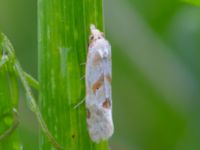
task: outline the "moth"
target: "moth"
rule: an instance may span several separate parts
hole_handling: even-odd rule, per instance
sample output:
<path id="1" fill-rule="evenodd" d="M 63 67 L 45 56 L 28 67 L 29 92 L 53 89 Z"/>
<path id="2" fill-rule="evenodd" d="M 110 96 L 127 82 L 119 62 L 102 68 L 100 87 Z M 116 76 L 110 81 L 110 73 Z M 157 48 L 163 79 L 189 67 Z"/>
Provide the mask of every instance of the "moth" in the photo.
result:
<path id="1" fill-rule="evenodd" d="M 91 34 L 89 40 L 89 44 L 87 57 L 86 68 L 86 77 L 85 75 L 86 83 L 86 100 L 87 118 L 87 122 L 89 134 L 91 138 L 95 143 L 99 143 L 101 141 L 109 139 L 112 135 L 114 131 L 112 116 L 112 93 L 111 91 L 112 73 L 111 47 L 109 43 L 105 38 L 103 33 L 98 30 L 93 24 L 90 27 Z"/>

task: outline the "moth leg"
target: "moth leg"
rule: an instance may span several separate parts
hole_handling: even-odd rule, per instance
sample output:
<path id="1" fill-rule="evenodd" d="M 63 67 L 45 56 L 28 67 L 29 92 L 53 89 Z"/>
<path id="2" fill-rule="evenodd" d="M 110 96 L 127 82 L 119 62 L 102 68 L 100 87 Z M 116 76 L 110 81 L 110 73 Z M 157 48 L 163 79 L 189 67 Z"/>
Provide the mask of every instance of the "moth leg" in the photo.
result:
<path id="1" fill-rule="evenodd" d="M 85 77 L 85 75 L 81 77 L 80 80 L 83 80 Z"/>
<path id="2" fill-rule="evenodd" d="M 0 136 L 0 141 L 6 138 L 12 134 L 15 130 L 17 127 L 19 123 L 19 116 L 17 111 L 14 107 L 13 112 L 13 116 L 14 120 L 13 125 L 2 134 Z"/>
<path id="3" fill-rule="evenodd" d="M 86 65 L 86 63 L 81 63 L 80 66 L 82 66 Z"/>
<path id="4" fill-rule="evenodd" d="M 82 100 L 77 104 L 73 107 L 75 109 L 79 107 L 79 106 L 85 102 L 85 98 Z"/>

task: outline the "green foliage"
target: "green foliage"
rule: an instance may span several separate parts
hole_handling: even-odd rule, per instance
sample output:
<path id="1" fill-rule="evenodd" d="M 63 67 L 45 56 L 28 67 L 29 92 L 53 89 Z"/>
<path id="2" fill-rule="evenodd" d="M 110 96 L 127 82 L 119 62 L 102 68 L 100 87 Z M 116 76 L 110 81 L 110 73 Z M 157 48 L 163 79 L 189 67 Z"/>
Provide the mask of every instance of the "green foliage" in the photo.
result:
<path id="1" fill-rule="evenodd" d="M 100 0 L 92 1 L 94 0 L 55 0 L 38 0 L 38 20 L 39 60 L 39 68 L 40 94 L 40 107 L 43 115 L 52 133 L 65 149 L 82 150 L 107 150 L 107 142 L 103 142 L 99 144 L 92 143 L 88 135 L 86 123 L 86 114 L 84 104 L 74 110 L 74 106 L 80 102 L 85 96 L 85 85 L 84 80 L 80 80 L 84 74 L 85 67 L 80 64 L 86 62 L 86 53 L 88 44 L 89 28 L 92 23 L 102 30 L 103 28 L 102 1 Z M 40 141 L 40 149 L 47 150 L 51 149 L 51 146 L 41 134 Z"/>
<path id="2" fill-rule="evenodd" d="M 38 88 L 38 84 L 36 80 L 31 77 L 31 76 L 24 72 L 19 62 L 16 58 L 15 54 L 14 49 L 11 43 L 5 35 L 1 33 L 0 36 L 1 42 L 0 40 L 1 46 L 1 51 L 2 55 L 0 63 L 1 64 L 1 68 L 6 67 L 6 71 L 11 72 L 15 75 L 18 76 L 21 81 L 24 88 L 27 102 L 28 107 L 35 113 L 36 117 L 37 118 L 42 130 L 43 131 L 45 135 L 54 147 L 58 150 L 62 150 L 61 146 L 59 145 L 49 131 L 43 119 L 39 109 L 36 103 L 32 93 L 31 88 L 29 85 L 30 82 L 34 87 Z M 18 102 L 16 102 L 12 101 L 11 106 L 11 110 L 8 111 L 14 110 L 14 115 L 13 127 L 12 127 L 4 132 L 6 133 L 3 133 L 0 139 L 3 139 L 12 133 L 15 129 L 18 123 L 18 121 L 16 121 L 18 117 L 18 115 L 15 115 L 17 112 L 14 106 L 18 104 Z M 17 95 L 11 95 L 14 97 Z M 4 113 L 1 114 L 4 115 Z"/>
<path id="3" fill-rule="evenodd" d="M 4 35 L 0 33 L 0 150 L 19 150 L 20 148 L 20 143 L 18 133 L 16 129 L 18 125 L 19 121 L 18 113 L 17 112 L 18 108 L 19 92 L 17 81 L 17 77 L 14 70 L 12 69 L 13 67 L 11 62 L 11 64 L 7 63 L 7 59 L 5 58 L 3 54 L 3 50 L 7 48 L 4 39 Z"/>
<path id="4" fill-rule="evenodd" d="M 110 147 L 114 150 L 131 150 L 135 149 L 146 150 L 200 150 L 200 121 L 199 117 L 200 111 L 200 61 L 200 18 L 199 20 L 200 9 L 194 5 L 178 0 L 104 0 L 104 11 L 106 30 L 106 38 L 111 42 L 113 53 L 113 112 L 115 127 L 115 133 L 111 139 Z M 16 54 L 24 69 L 37 78 L 37 41 L 36 34 L 37 24 L 36 1 L 32 1 L 22 0 L 18 1 L 6 0 L 0 0 L 0 27 L 10 38 L 15 46 Z M 36 119 L 21 102 L 20 109 L 20 136 L 26 150 L 38 150 L 38 128 Z M 54 130 L 54 124 L 60 130 L 65 131 L 62 127 L 57 126 L 56 119 L 56 110 L 54 109 L 53 120 L 50 115 L 44 119 L 49 121 L 48 126 L 51 125 L 51 131 Z M 54 101 L 44 101 L 46 102 L 62 106 L 69 102 L 55 98 Z M 3 93 L 2 88 L 6 89 L 7 80 L 0 80 L 0 89 Z M 45 11 L 41 14 L 47 14 L 52 15 L 57 18 L 56 12 Z M 61 9 L 59 10 L 65 13 L 65 18 L 69 18 L 73 12 L 69 13 Z M 52 8 L 56 6 L 56 0 L 50 0 Z M 63 124 L 69 125 L 67 115 L 63 121 Z M 77 103 L 83 99 L 85 91 L 83 92 L 81 98 L 77 99 Z M 85 105 L 82 104 L 76 111 L 81 111 Z M 82 68 L 81 79 L 84 74 L 84 67 L 82 64 Z M 66 134 L 62 138 L 64 144 L 66 142 Z M 94 13 L 88 11 L 87 18 Z M 72 38 L 67 35 L 66 42 Z M 10 147 L 6 143 L 8 139 L 4 142 L 4 146 Z M 72 1 L 66 0 L 62 3 L 64 4 Z M 85 62 L 85 55 L 82 60 L 81 64 Z M 63 19 L 64 23 L 70 20 Z M 58 32 L 65 35 L 60 29 Z M 83 5 L 84 8 L 91 4 Z M 59 114 L 65 115 L 65 111 Z M 62 18 L 59 23 L 63 24 Z M 55 137 L 57 132 L 52 133 Z M 60 86 L 69 82 L 64 82 Z M 63 91 L 68 93 L 68 89 Z M 85 118 L 81 123 L 85 123 Z M 41 140 L 46 137 L 42 136 Z M 48 67 L 51 68 L 51 63 Z M 48 90 L 49 94 L 52 91 Z M 64 62 L 62 66 L 66 65 Z"/>
<path id="5" fill-rule="evenodd" d="M 181 1 L 189 3 L 193 5 L 200 6 L 200 0 L 183 0 Z"/>
<path id="6" fill-rule="evenodd" d="M 84 67 L 80 65 L 82 63 L 86 61 L 86 52 L 89 34 L 89 27 L 92 22 L 101 29 L 103 28 L 102 9 L 102 3 L 100 0 L 95 2 L 89 1 L 81 2 L 83 1 L 75 1 L 67 2 L 63 5 L 63 1 L 54 3 L 53 1 L 38 1 L 40 11 L 53 12 L 53 15 L 39 13 L 39 38 L 40 60 L 42 71 L 40 70 L 41 85 L 40 88 L 38 82 L 29 75 L 24 72 L 19 62 L 16 58 L 13 47 L 5 35 L 1 34 L 2 54 L 0 64 L 1 68 L 6 68 L 5 72 L 11 72 L 20 79 L 24 88 L 28 106 L 35 114 L 40 124 L 44 135 L 48 137 L 48 140 L 45 138 L 39 141 L 46 144 L 41 143 L 40 149 L 48 149 L 54 145 L 56 149 L 62 149 L 48 130 L 48 129 L 33 96 L 31 86 L 38 90 L 39 88 L 41 91 L 40 95 L 44 96 L 41 105 L 45 117 L 52 113 L 53 114 L 50 120 L 46 119 L 49 127 L 55 130 L 55 135 L 62 142 L 66 149 L 70 148 L 77 149 L 94 149 L 98 150 L 107 149 L 107 142 L 103 142 L 99 144 L 95 144 L 91 142 L 87 132 L 85 110 L 82 106 L 80 108 L 74 109 L 74 107 L 78 102 L 84 98 L 85 93 L 84 89 L 85 85 L 83 80 L 80 80 L 84 72 Z M 10 128 L 3 133 L 0 137 L 2 139 L 11 134 L 16 127 L 13 124 L 13 128 Z M 60 103 L 52 103 L 61 100 L 65 105 L 56 105 Z M 12 115 L 13 123 L 15 123 L 15 115 Z M 9 107 L 14 108 L 14 104 Z M 48 103 L 44 102 L 47 98 Z M 53 123 L 52 119 L 57 121 Z M 78 15 L 82 15 L 81 19 Z M 66 82 L 66 86 L 62 85 Z M 57 122 L 59 126 L 55 126 Z M 46 76 L 43 79 L 41 76 Z M 71 7 L 73 6 L 80 6 L 78 7 Z M 50 81 L 48 79 L 50 74 Z M 44 90 L 45 85 L 47 89 Z M 50 87 L 50 94 L 48 92 Z M 4 94 L 7 91 L 3 91 Z M 49 63 L 51 64 L 49 68 Z M 51 104 L 51 99 L 53 100 Z"/>

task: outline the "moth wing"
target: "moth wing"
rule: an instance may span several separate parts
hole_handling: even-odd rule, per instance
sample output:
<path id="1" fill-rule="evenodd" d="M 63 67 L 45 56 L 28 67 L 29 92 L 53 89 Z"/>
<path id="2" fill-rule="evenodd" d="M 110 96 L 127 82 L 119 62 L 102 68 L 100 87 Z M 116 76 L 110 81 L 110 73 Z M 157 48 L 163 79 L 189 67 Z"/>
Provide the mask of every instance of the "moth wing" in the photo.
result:
<path id="1" fill-rule="evenodd" d="M 99 51 L 94 48 L 90 49 L 89 50 L 87 59 L 86 70 L 86 87 L 87 91 L 86 98 L 86 104 L 93 105 L 98 103 L 99 102 L 100 102 L 101 97 L 104 97 L 103 86 L 104 76 L 104 72 L 102 63 L 102 59 L 100 55 Z M 90 101 L 90 100 L 92 101 L 87 103 L 87 101 Z"/>
<path id="2" fill-rule="evenodd" d="M 112 97 L 111 92 L 112 68 L 111 63 L 112 65 L 111 54 L 111 49 L 109 45 L 110 44 L 106 44 L 97 48 L 89 49 L 86 68 L 86 85 L 87 91 L 86 100 L 86 104 L 88 115 L 87 121 L 89 130 L 90 136 L 93 140 L 94 141 L 98 143 L 101 140 L 105 140 L 109 138 L 113 133 L 114 127 L 113 128 L 112 113 Z"/>

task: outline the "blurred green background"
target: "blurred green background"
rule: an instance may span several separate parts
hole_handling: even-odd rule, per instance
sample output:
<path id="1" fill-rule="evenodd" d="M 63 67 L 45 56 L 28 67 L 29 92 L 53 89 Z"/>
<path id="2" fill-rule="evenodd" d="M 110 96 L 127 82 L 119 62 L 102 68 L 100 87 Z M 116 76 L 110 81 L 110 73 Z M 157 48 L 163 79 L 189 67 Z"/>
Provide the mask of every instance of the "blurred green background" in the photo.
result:
<path id="1" fill-rule="evenodd" d="M 168 0 L 164 1 L 160 0 L 104 0 L 106 35 L 113 47 L 113 94 L 115 133 L 110 143 L 112 150 L 200 150 L 200 63 L 200 8 L 184 3 L 178 0 Z M 36 0 L 0 0 L 0 30 L 4 32 L 10 39 L 15 47 L 17 56 L 25 70 L 37 78 L 37 7 Z M 20 110 L 21 122 L 19 130 L 25 146 L 24 149 L 33 150 L 37 150 L 38 130 L 38 125 L 32 113 L 26 107 L 21 99 Z"/>

